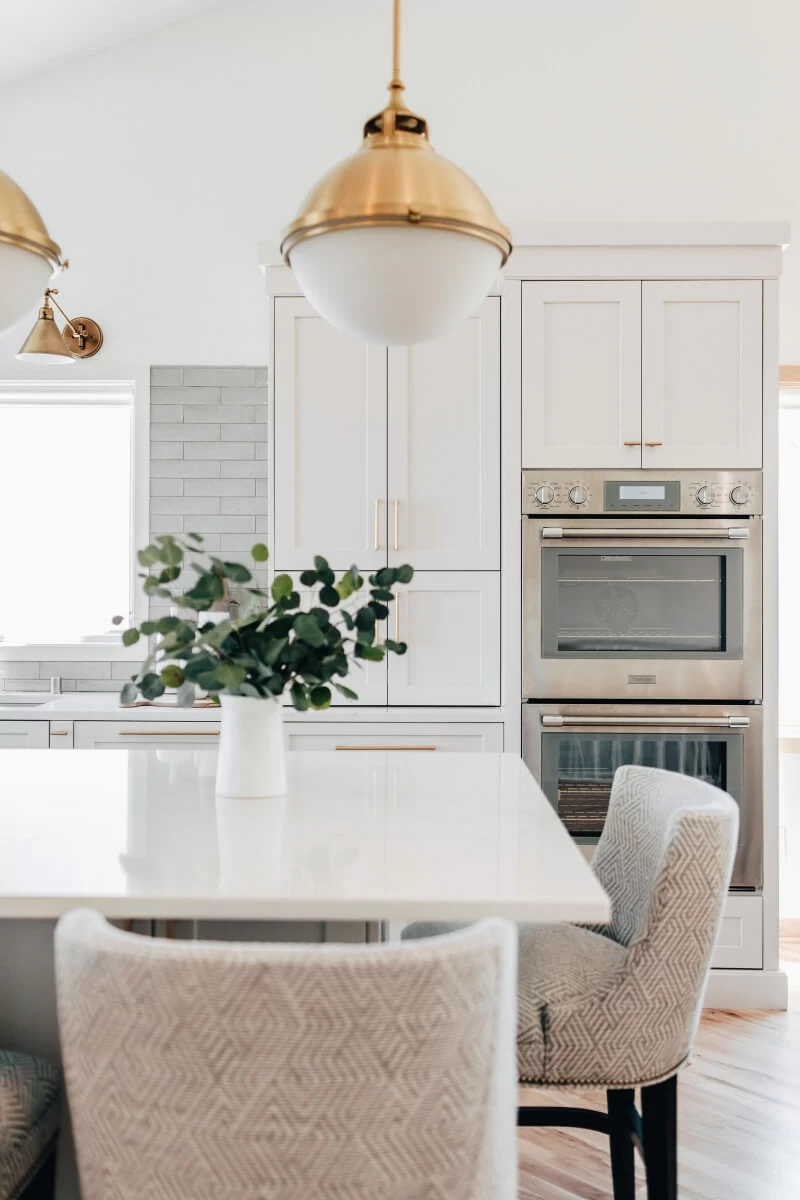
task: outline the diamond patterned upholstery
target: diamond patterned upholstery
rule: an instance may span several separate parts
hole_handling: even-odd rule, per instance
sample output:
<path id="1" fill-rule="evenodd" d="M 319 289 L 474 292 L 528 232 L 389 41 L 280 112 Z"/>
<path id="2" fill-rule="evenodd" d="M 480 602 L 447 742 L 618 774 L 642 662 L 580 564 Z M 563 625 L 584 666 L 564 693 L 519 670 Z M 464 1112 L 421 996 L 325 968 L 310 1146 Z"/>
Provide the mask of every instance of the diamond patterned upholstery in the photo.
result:
<path id="1" fill-rule="evenodd" d="M 57 1066 L 43 1059 L 14 1051 L 0 1050 L 0 1200 L 14 1200 L 33 1176 L 53 1146 L 58 1131 L 60 1118 L 61 1075 Z"/>
<path id="2" fill-rule="evenodd" d="M 451 937 L 397 946 L 302 946 L 166 941 L 129 935 L 111 927 L 96 913 L 84 910 L 64 916 L 55 934 L 59 1022 L 83 1200 L 391 1200 L 516 1200 L 514 1028 L 516 949 L 512 925 L 487 920 Z"/>
<path id="3" fill-rule="evenodd" d="M 594 930 L 565 925 L 523 926 L 519 932 L 519 980 L 517 1051 L 519 1080 L 536 1085 L 626 1087 L 654 1083 L 675 1073 L 688 1057 L 697 1028 L 707 976 L 720 925 L 737 842 L 738 808 L 728 794 L 690 777 L 650 768 L 624 765 L 616 773 L 605 827 L 592 866 L 612 901 L 612 922 L 608 928 Z M 403 938 L 419 938 L 454 927 L 416 924 L 405 929 Z"/>

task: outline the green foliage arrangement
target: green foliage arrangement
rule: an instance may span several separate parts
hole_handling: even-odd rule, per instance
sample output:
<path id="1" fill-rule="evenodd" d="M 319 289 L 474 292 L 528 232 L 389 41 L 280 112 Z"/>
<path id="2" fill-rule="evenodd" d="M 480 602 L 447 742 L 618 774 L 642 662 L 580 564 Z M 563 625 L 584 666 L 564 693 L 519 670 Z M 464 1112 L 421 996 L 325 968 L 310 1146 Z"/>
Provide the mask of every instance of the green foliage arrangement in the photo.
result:
<path id="1" fill-rule="evenodd" d="M 145 593 L 187 611 L 187 617 L 173 615 L 145 621 L 122 632 L 123 645 L 130 646 L 153 636 L 156 642 L 140 671 L 122 686 L 121 703 L 133 703 L 139 693 L 147 700 L 157 699 L 168 688 L 178 688 L 177 704 L 189 707 L 194 703 L 197 689 L 217 698 L 220 693 L 274 699 L 288 689 L 293 706 L 300 711 L 330 707 L 333 689 L 350 700 L 358 695 L 342 683 L 355 662 L 382 662 L 387 651 L 405 654 L 406 643 L 376 640 L 378 624 L 389 616 L 395 585 L 409 583 L 414 574 L 410 565 L 383 568 L 369 577 L 369 599 L 359 603 L 365 582 L 354 565 L 337 579 L 324 557 L 314 557 L 314 568 L 301 572 L 300 586 L 315 593 L 312 607 L 301 611 L 301 597 L 291 576 L 282 573 L 273 579 L 270 592 L 253 585 L 253 573 L 244 565 L 208 556 L 208 564 L 188 563 L 198 576 L 188 591 L 176 592 L 169 587 L 181 576 L 186 555 L 202 552 L 202 537 L 190 532 L 184 540 L 163 534 L 138 554 Z M 235 614 L 214 623 L 201 615 L 230 600 Z M 268 548 L 260 542 L 251 548 L 253 563 L 261 567 L 268 559 Z"/>

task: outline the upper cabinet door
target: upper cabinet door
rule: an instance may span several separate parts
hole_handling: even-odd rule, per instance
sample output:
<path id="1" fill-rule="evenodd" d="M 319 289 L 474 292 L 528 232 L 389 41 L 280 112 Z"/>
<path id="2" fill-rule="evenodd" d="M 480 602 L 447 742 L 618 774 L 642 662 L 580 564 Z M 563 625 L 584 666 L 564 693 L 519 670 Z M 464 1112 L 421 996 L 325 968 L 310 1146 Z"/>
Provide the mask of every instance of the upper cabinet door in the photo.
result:
<path id="1" fill-rule="evenodd" d="M 730 281 L 644 282 L 642 324 L 642 410 L 643 466 L 651 468 L 759 468 L 762 461 L 761 417 L 762 409 L 762 285 L 759 280 Z"/>
<path id="2" fill-rule="evenodd" d="M 388 399 L 388 563 L 394 566 L 408 561 L 417 569 L 460 570 L 492 570 L 500 568 L 500 298 L 493 297 L 485 300 L 472 318 L 446 337 L 406 348 L 389 347 Z"/>
<path id="3" fill-rule="evenodd" d="M 345 569 L 354 563 L 368 571 L 386 564 L 386 349 L 368 345 L 341 334 L 317 315 L 305 299 L 275 298 L 274 406 L 275 428 L 275 511 L 273 560 L 278 570 L 302 569 L 313 565 L 313 555 L 323 554 L 334 569 Z"/>
<path id="4" fill-rule="evenodd" d="M 638 468 L 641 464 L 641 283 L 628 281 L 578 282 L 531 282 L 522 284 L 522 466 L 567 468 L 598 467 Z"/>

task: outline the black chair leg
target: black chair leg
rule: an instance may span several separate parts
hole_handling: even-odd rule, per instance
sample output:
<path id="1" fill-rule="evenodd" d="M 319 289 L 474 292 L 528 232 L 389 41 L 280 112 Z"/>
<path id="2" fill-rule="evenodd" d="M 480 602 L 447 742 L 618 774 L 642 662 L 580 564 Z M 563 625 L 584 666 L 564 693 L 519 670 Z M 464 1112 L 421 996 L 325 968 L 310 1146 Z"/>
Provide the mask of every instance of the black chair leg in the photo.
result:
<path id="1" fill-rule="evenodd" d="M 662 1083 L 642 1088 L 642 1112 L 643 1138 L 648 1200 L 678 1200 L 677 1165 L 677 1074 Z"/>
<path id="2" fill-rule="evenodd" d="M 609 1123 L 610 1150 L 614 1200 L 635 1200 L 634 1147 L 632 1138 L 630 1117 L 634 1102 L 634 1089 L 620 1089 L 607 1091 L 607 1100 Z"/>

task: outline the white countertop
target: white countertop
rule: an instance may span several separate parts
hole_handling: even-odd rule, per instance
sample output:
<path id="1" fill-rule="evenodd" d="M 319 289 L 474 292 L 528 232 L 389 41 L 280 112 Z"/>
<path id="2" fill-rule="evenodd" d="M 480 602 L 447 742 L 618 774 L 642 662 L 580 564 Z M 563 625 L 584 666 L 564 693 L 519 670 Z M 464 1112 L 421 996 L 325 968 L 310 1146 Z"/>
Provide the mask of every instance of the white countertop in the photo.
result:
<path id="1" fill-rule="evenodd" d="M 429 919 L 470 920 L 495 914 L 522 921 L 578 921 L 601 924 L 609 918 L 609 903 L 597 880 L 519 756 L 510 754 L 452 754 L 431 756 L 400 752 L 341 755 L 319 752 L 289 754 L 289 796 L 273 800 L 232 800 L 214 797 L 215 749 L 78 750 L 65 754 L 25 749 L 0 754 L 0 917 L 56 917 L 74 906 L 89 905 L 113 917 L 159 917 L 334 920 Z"/>

